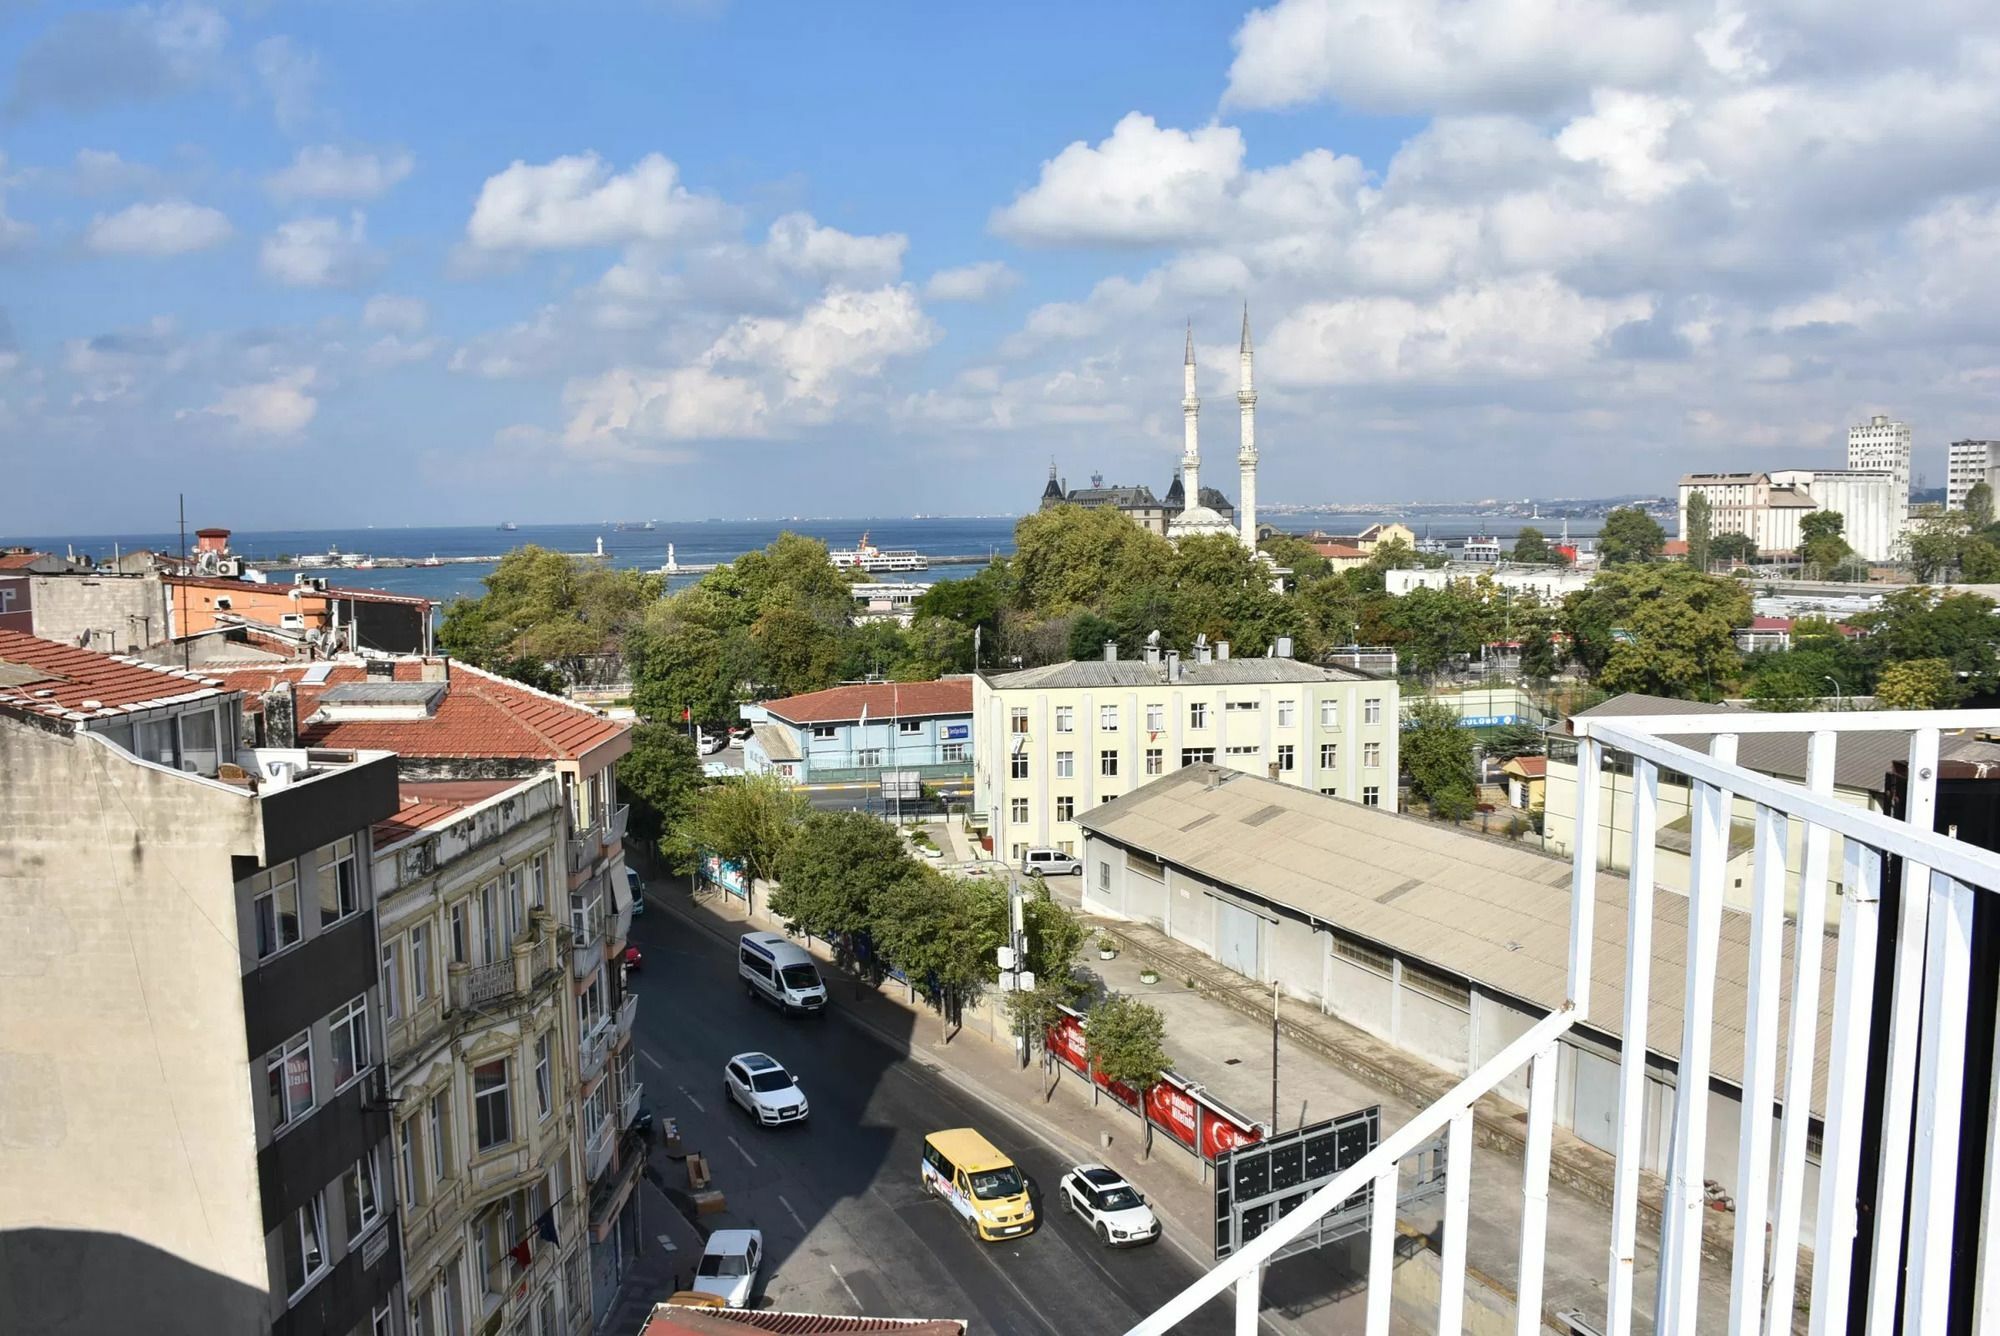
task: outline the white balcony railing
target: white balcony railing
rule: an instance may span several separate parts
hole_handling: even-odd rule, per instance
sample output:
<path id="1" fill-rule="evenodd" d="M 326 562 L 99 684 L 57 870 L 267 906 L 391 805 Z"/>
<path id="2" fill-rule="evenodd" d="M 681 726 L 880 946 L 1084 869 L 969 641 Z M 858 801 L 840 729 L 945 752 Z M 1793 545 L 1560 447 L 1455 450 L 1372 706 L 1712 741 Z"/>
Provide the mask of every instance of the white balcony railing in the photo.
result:
<path id="1" fill-rule="evenodd" d="M 603 1072 L 617 1033 L 616 1026 L 609 1016 L 600 1016 L 597 1022 L 581 1040 L 579 1046 L 579 1077 L 586 1085 L 598 1078 Z"/>
<path id="2" fill-rule="evenodd" d="M 626 1090 L 621 1098 L 619 1125 L 620 1129 L 629 1129 L 638 1115 L 643 1095 L 643 1083 L 632 1083 Z"/>
<path id="3" fill-rule="evenodd" d="M 594 830 L 578 830 L 567 843 L 567 869 L 571 875 L 580 874 L 589 868 L 601 852 Z"/>
<path id="4" fill-rule="evenodd" d="M 1833 840 L 1841 841 L 1838 936 L 1807 1318 L 1811 1332 L 1847 1331 L 1851 1301 L 1866 1313 L 1867 1332 L 1943 1332 L 1975 1315 L 1951 1312 L 1954 1224 L 1963 1214 L 2000 1211 L 2000 1090 L 1989 1090 L 1983 1183 L 1958 1192 L 1974 901 L 2000 890 L 2000 855 L 1933 832 L 1941 730 L 2000 730 L 2000 710 L 1811 714 L 1716 714 L 1577 718 L 1578 785 L 1566 1002 L 1276 1223 L 1129 1331 L 1128 1336 L 1158 1336 L 1232 1286 L 1238 1336 L 1258 1331 L 1262 1266 L 1323 1216 L 1374 1183 L 1365 1296 L 1370 1335 L 1389 1332 L 1398 1162 L 1443 1130 L 1449 1134 L 1437 1331 L 1463 1331 L 1474 1103 L 1525 1066 L 1528 1095 L 1516 1290 L 1520 1332 L 1541 1332 L 1546 1228 L 1559 1038 L 1591 1016 L 1592 948 L 1624 946 L 1622 1015 L 1599 1019 L 1623 1035 L 1605 1308 L 1582 1315 L 1606 1336 L 1629 1336 L 1637 1301 L 1637 1227 L 1647 1074 L 1659 794 L 1663 771 L 1684 776 L 1692 794 L 1684 984 L 1661 988 L 1681 1036 L 1672 1121 L 1658 1133 L 1669 1148 L 1652 1326 L 1659 1333 L 1696 1332 L 1712 1075 L 1741 1088 L 1732 1266 L 1727 1270 L 1731 1333 L 1791 1333 L 1798 1315 L 1811 1112 L 1824 952 L 1797 950 L 1786 979 L 1784 940 L 1823 941 Z M 1905 733 L 1908 743 L 1903 821 L 1847 804 L 1832 796 L 1840 733 Z M 1601 762 L 1607 750 L 1631 760 L 1631 859 L 1623 928 L 1596 924 Z M 1744 968 L 1744 1014 L 1717 1015 L 1717 984 L 1732 814 L 1738 801 L 1754 808 L 1747 958 L 1739 931 L 1730 950 Z M 1805 734 L 1807 783 L 1780 781 L 1736 765 L 1738 734 Z M 1981 1320 L 2000 1312 L 2000 1219 L 1981 1217 L 1973 1307 Z M 1718 1020 L 1744 1035 L 1741 1070 L 1712 1071 L 1713 1028 Z M 1893 977 L 1887 996 L 1875 996 L 1878 933 L 1893 933 Z M 1880 1101 L 1879 1158 L 1863 1166 L 1863 1117 L 1871 1097 Z M 1797 922 L 1786 922 L 1787 850 L 1798 826 Z M 1870 1089 L 1869 1054 L 1876 1027 L 1886 1027 L 1887 1067 Z M 1901 888 L 1893 921 L 1884 922 L 1885 871 L 1899 867 Z M 1669 739 L 1707 737 L 1706 755 Z M 1872 1209 L 1863 1217 L 1859 1199 L 1872 1186 Z M 1780 1013 L 1790 1012 L 1780 1061 Z"/>
<path id="5" fill-rule="evenodd" d="M 616 1014 L 616 1030 L 620 1039 L 628 1039 L 631 1035 L 635 1021 L 638 999 L 636 993 L 628 993 L 618 1008 Z"/>
<path id="6" fill-rule="evenodd" d="M 601 833 L 601 843 L 607 848 L 621 844 L 626 834 L 630 812 L 629 804 L 623 804 L 614 809 L 611 814 L 605 828 Z"/>
<path id="7" fill-rule="evenodd" d="M 616 1133 L 613 1120 L 605 1118 L 585 1140 L 585 1165 L 588 1179 L 594 1181 L 602 1176 L 609 1164 Z"/>

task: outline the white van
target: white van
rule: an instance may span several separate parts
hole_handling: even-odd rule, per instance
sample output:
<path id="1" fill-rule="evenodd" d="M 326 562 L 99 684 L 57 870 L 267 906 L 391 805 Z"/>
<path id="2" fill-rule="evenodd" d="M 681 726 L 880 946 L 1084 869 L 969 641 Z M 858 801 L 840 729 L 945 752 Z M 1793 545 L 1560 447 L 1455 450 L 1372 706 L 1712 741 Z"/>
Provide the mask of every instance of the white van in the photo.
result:
<path id="1" fill-rule="evenodd" d="M 813 958 L 800 947 L 775 932 L 750 932 L 742 935 L 739 941 L 739 973 L 750 995 L 770 1002 L 787 1012 L 822 1014 L 829 998 Z"/>
<path id="2" fill-rule="evenodd" d="M 1059 849 L 1043 847 L 1033 847 L 1025 850 L 1021 870 L 1023 874 L 1039 874 L 1045 877 L 1057 875 L 1082 874 L 1084 869 L 1080 859 Z"/>

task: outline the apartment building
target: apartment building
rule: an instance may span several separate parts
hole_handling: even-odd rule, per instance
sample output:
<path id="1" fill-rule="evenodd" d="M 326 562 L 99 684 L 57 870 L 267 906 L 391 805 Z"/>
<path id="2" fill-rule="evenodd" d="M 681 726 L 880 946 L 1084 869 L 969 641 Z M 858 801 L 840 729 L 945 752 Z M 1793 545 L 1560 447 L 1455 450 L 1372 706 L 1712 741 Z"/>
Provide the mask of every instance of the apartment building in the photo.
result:
<path id="1" fill-rule="evenodd" d="M 1819 508 L 1821 503 L 1804 488 L 1791 482 L 1780 482 L 1777 475 L 1757 471 L 1752 473 L 1694 473 L 1683 475 L 1678 485 L 1679 539 L 1688 539 L 1687 509 L 1691 498 L 1700 494 L 1710 506 L 1710 534 L 1736 533 L 1750 538 L 1761 552 L 1796 552 L 1802 539 L 1800 525 L 1804 516 Z"/>
<path id="2" fill-rule="evenodd" d="M 1186 764 L 1212 763 L 1391 811 L 1398 803 L 1400 705 L 1397 682 L 1353 669 L 1318 667 L 1289 658 L 1289 642 L 1281 640 L 1276 653 L 1264 658 L 1231 658 L 1228 643 L 1197 644 L 1191 661 L 1150 648 L 1143 659 L 1121 659 L 1109 644 L 1102 661 L 1076 661 L 1006 673 L 975 675 L 973 691 L 975 810 L 985 813 L 994 851 L 1017 863 L 1028 847 L 1080 848 L 1078 815 Z"/>
<path id="3" fill-rule="evenodd" d="M 879 779 L 882 770 L 917 771 L 925 780 L 962 779 L 970 773 L 972 748 L 972 681 L 967 675 L 924 682 L 848 684 L 792 697 L 743 705 L 740 714 L 753 731 L 744 749 L 745 768 L 752 773 L 774 772 L 799 783 Z"/>
<path id="4" fill-rule="evenodd" d="M 1847 436 L 1847 471 L 1887 473 L 1893 477 L 1900 514 L 1906 514 L 1909 504 L 1913 435 L 1909 424 L 1878 414 L 1863 423 L 1850 427 Z"/>
<path id="5" fill-rule="evenodd" d="M 1996 469 L 2000 469 L 2000 440 L 1965 440 L 1950 442 L 1948 450 L 1947 510 L 1958 511 L 1965 509 L 1966 497 L 1973 487 L 1981 483 L 1994 484 Z"/>
<path id="6" fill-rule="evenodd" d="M 637 1001 L 624 990 L 621 965 L 631 914 L 622 843 L 629 813 L 616 803 L 616 763 L 630 748 L 629 727 L 585 707 L 453 661 L 409 658 L 231 669 L 221 675 L 247 692 L 245 730 L 260 739 L 291 739 L 310 747 L 371 746 L 393 751 L 402 783 L 552 780 L 563 839 L 547 875 L 548 913 L 567 935 L 569 1009 L 562 1031 L 573 1072 L 575 1176 L 565 1196 L 587 1236 L 585 1249 L 565 1254 L 567 1221 L 558 1207 L 556 1255 L 580 1258 L 560 1273 L 556 1323 L 561 1331 L 580 1294 L 588 1294 L 592 1321 L 604 1312 L 643 1236 L 635 1189 L 643 1164 L 643 1149 L 627 1134 L 640 1097 L 630 1042 Z M 480 895 L 454 919 L 455 888 L 426 928 L 414 920 L 383 944 L 400 952 L 398 981 L 412 1002 L 419 968 L 430 985 L 447 986 L 455 965 L 471 973 L 512 958 L 488 949 L 485 923 L 511 924 L 512 871 L 521 870 L 523 914 L 533 903 L 535 862 L 505 868 L 490 918 L 482 900 L 494 871 L 476 876 Z M 460 1252 L 446 1246 L 426 1253 L 436 1271 L 409 1270 L 410 1320 L 419 1336 L 462 1336 L 483 1317 L 472 1306 L 486 1240 L 468 1236 Z M 442 1110 L 397 1106 L 396 1142 L 428 1147 L 433 1162 L 458 1164 L 470 1178 L 479 1164 L 477 1087 L 467 1096 L 452 1073 L 453 1097 Z M 427 1200 L 412 1187 L 403 1204 L 413 1219 Z M 550 1287 L 537 1274 L 526 1278 L 537 1304 Z M 538 1054 L 520 1079 L 537 1082 Z M 514 1182 L 534 1206 L 533 1181 Z M 470 1206 L 479 1222 L 495 1200 Z M 526 1165 L 537 1152 L 518 1153 Z"/>
<path id="7" fill-rule="evenodd" d="M 463 1331 L 466 1324 L 529 1336 L 570 1336 L 588 1328 L 591 1311 L 576 1123 L 584 1095 L 575 1064 L 575 1012 L 569 990 L 573 960 L 559 903 L 568 825 L 558 780 L 546 774 L 527 779 L 404 782 L 398 812 L 374 828 L 375 864 L 389 1095 L 399 1114 L 393 1153 L 395 1194 L 404 1202 L 405 1273 L 427 1282 L 410 1296 L 412 1332 Z"/>
<path id="8" fill-rule="evenodd" d="M 171 1333 L 387 1335 L 404 1331 L 397 1198 L 389 1189 L 392 1123 L 386 1089 L 370 828 L 397 810 L 395 758 L 377 749 L 239 746 L 242 695 L 218 680 L 0 630 L 0 903 L 7 904 L 7 968 L 0 976 L 0 1247 L 0 1327 L 47 1336 L 79 1336 L 133 1326 Z"/>

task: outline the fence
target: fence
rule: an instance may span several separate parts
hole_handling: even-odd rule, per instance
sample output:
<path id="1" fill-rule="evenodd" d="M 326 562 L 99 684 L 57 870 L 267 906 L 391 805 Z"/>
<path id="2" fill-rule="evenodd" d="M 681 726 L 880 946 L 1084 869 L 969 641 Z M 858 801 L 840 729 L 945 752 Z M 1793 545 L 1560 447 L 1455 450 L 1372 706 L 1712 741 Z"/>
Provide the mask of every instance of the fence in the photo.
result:
<path id="1" fill-rule="evenodd" d="M 1197 1157 L 1206 1169 L 1221 1153 L 1262 1139 L 1270 1130 L 1221 1102 L 1198 1085 L 1169 1070 L 1146 1093 L 1142 1104 L 1139 1092 L 1127 1084 L 1110 1079 L 1088 1062 L 1085 1034 L 1087 1016 L 1064 1007 L 1045 1035 L 1045 1047 L 1052 1060 L 1106 1093 L 1182 1149 Z"/>

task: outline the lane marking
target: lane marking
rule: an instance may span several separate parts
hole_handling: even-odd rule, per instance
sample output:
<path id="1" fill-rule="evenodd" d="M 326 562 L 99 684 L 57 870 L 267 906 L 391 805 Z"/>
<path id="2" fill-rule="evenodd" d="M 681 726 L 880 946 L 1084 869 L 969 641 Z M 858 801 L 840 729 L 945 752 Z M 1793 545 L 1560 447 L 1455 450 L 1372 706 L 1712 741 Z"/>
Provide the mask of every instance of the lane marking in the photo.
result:
<path id="1" fill-rule="evenodd" d="M 658 1071 L 664 1071 L 664 1066 L 649 1053 L 640 1048 L 639 1053 L 640 1058 Z"/>
<path id="2" fill-rule="evenodd" d="M 781 1194 L 778 1199 L 784 1208 L 803 1232 L 807 1230 L 805 1223 L 786 1198 Z"/>
<path id="3" fill-rule="evenodd" d="M 676 1246 L 668 1235 L 662 1234 L 656 1237 L 659 1244 L 665 1251 L 670 1253 L 678 1251 Z"/>
<path id="4" fill-rule="evenodd" d="M 732 1134 L 727 1138 L 751 1168 L 757 1168 L 757 1162 Z"/>
<path id="5" fill-rule="evenodd" d="M 862 1307 L 861 1302 L 845 1278 L 833 1264 L 829 1263 L 829 1269 L 834 1275 L 854 1305 L 858 1315 Z"/>
<path id="6" fill-rule="evenodd" d="M 679 1088 L 684 1097 L 700 1112 L 705 1114 L 706 1110 L 705 1107 L 685 1086 Z"/>

